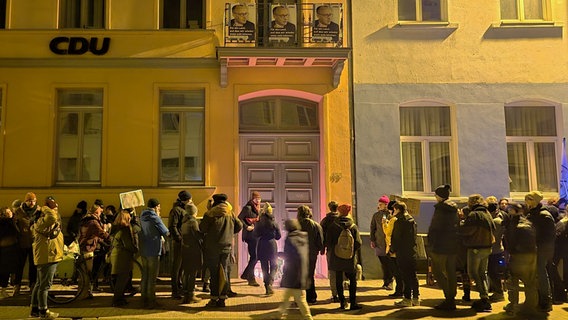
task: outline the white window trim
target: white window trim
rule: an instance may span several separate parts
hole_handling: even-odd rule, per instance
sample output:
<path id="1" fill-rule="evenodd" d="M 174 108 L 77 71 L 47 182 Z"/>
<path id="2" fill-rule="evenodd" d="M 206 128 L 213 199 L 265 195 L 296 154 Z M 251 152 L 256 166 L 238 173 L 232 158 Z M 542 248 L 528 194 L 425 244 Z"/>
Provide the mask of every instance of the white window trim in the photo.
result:
<path id="1" fill-rule="evenodd" d="M 398 20 L 398 0 L 397 3 L 397 12 L 396 12 L 398 24 L 401 25 L 426 24 L 427 25 L 444 25 L 449 22 L 448 15 L 448 0 L 440 0 L 440 21 L 423 21 L 422 4 L 422 0 L 414 0 L 416 8 L 416 20 Z"/>
<path id="2" fill-rule="evenodd" d="M 547 24 L 552 22 L 552 13 L 551 4 L 550 0 L 541 0 L 542 5 L 543 17 L 542 19 L 525 19 L 524 0 L 515 0 L 517 5 L 517 13 L 518 19 L 501 19 L 501 24 L 505 25 L 520 24 L 525 24 L 529 25 L 534 24 Z"/>

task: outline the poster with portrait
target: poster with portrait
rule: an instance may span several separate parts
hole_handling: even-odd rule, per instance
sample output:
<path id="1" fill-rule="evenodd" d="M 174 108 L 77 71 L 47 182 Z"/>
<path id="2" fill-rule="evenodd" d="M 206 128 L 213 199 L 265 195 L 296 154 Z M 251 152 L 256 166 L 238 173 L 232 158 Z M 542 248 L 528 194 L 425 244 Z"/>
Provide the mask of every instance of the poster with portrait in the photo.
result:
<path id="1" fill-rule="evenodd" d="M 342 16 L 343 12 L 341 3 L 316 3 L 314 6 L 314 20 L 312 30 L 312 42 L 333 43 L 340 43 L 342 39 Z"/>
<path id="2" fill-rule="evenodd" d="M 269 27 L 269 41 L 273 43 L 295 44 L 296 40 L 297 20 L 296 4 L 272 4 L 270 14 L 271 21 Z"/>
<path id="3" fill-rule="evenodd" d="M 125 193 L 120 193 L 119 196 L 122 208 L 133 208 L 145 205 L 144 198 L 142 190 L 132 190 L 134 191 L 123 192 Z"/>
<path id="4" fill-rule="evenodd" d="M 231 43 L 254 43 L 256 39 L 256 9 L 255 4 L 247 3 L 226 3 L 226 9 L 225 22 L 227 31 L 226 34 L 226 42 Z"/>

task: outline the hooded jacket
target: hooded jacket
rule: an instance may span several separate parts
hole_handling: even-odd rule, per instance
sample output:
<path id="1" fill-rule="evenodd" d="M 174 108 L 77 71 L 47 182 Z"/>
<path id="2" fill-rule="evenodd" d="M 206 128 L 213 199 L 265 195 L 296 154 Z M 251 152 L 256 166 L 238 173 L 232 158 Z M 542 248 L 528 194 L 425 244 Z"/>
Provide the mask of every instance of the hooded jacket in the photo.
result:
<path id="1" fill-rule="evenodd" d="M 181 231 L 182 243 L 181 247 L 182 259 L 182 267 L 188 272 L 196 271 L 201 268 L 203 261 L 203 233 L 200 231 L 198 222 L 194 215 L 188 214 L 183 219 L 180 231 Z"/>
<path id="2" fill-rule="evenodd" d="M 544 250 L 554 250 L 555 237 L 556 229 L 555 225 L 555 221 L 552 215 L 539 203 L 535 208 L 531 208 L 527 216 L 527 220 L 531 221 L 536 231 L 536 241 L 539 251 Z"/>
<path id="3" fill-rule="evenodd" d="M 174 204 L 172 209 L 171 209 L 169 214 L 168 225 L 171 237 L 174 241 L 178 242 L 182 242 L 181 228 L 184 216 L 187 214 L 186 210 L 186 205 L 182 201 L 178 199 Z M 196 206 L 190 203 L 189 203 L 187 206 Z"/>
<path id="4" fill-rule="evenodd" d="M 109 240 L 109 233 L 105 231 L 102 226 L 99 218 L 92 214 L 87 214 L 81 221 L 80 229 L 79 234 L 79 240 L 78 240 L 81 252 L 85 253 L 88 252 L 93 252 L 97 249 L 97 245 L 102 241 Z"/>
<path id="5" fill-rule="evenodd" d="M 205 235 L 204 240 L 205 254 L 231 253 L 233 239 L 233 235 L 241 231 L 243 224 L 235 216 L 232 210 L 232 206 L 226 202 L 221 202 L 210 209 L 205 213 L 201 222 L 200 223 L 199 228 Z"/>
<path id="6" fill-rule="evenodd" d="M 459 232 L 462 237 L 464 246 L 472 249 L 491 248 L 495 240 L 494 234 L 496 229 L 493 219 L 485 206 L 481 205 L 476 205 L 471 208 L 471 210 L 463 222 L 459 229 Z"/>
<path id="7" fill-rule="evenodd" d="M 391 216 L 390 212 L 386 209 L 375 212 L 374 214 L 373 214 L 370 227 L 370 241 L 375 242 L 375 251 L 378 256 L 385 256 L 387 252 L 387 244 L 386 235 L 385 231 L 387 223 L 384 222 L 391 220 Z"/>
<path id="8" fill-rule="evenodd" d="M 168 230 L 154 209 L 146 208 L 142 213 L 140 217 L 141 230 L 139 234 L 139 243 L 141 256 L 150 257 L 155 257 L 160 256 L 162 249 L 162 244 L 161 237 L 169 234 Z"/>
<path id="9" fill-rule="evenodd" d="M 30 208 L 29 208 L 24 201 L 14 214 L 16 221 L 17 226 L 20 231 L 20 235 L 19 242 L 21 248 L 31 248 L 34 241 L 32 232 L 31 227 L 34 223 L 34 220 L 38 218 L 41 214 L 41 207 L 37 204 Z"/>
<path id="10" fill-rule="evenodd" d="M 306 232 L 297 230 L 289 232 L 284 244 L 284 263 L 282 279 L 280 286 L 286 288 L 300 289 L 304 290 L 308 288 L 310 284 L 309 282 L 308 265 L 308 237 Z"/>
<path id="11" fill-rule="evenodd" d="M 261 215 L 258 222 L 257 222 L 253 231 L 254 236 L 258 239 L 257 248 L 257 259 L 262 260 L 271 260 L 276 259 L 277 253 L 277 244 L 276 240 L 279 240 L 281 237 L 281 233 L 278 225 L 275 221 L 274 216 L 270 213 L 266 213 Z"/>
<path id="12" fill-rule="evenodd" d="M 39 265 L 58 262 L 63 260 L 64 252 L 64 246 L 63 233 L 60 231 L 56 238 L 50 239 L 46 236 L 47 232 L 59 225 L 61 225 L 61 219 L 56 207 L 55 210 L 45 206 L 41 208 L 42 214 L 38 220 L 33 224 L 32 229 L 34 240 L 33 244 L 34 264 Z"/>
<path id="13" fill-rule="evenodd" d="M 337 212 L 328 212 L 325 217 L 324 217 L 320 223 L 321 229 L 322 227 L 323 238 L 324 247 L 325 249 L 326 238 L 325 240 L 326 232 L 326 231 L 330 224 L 332 224 L 335 219 L 339 216 Z M 321 254 L 325 254 L 324 250 L 323 248 Z"/>
<path id="14" fill-rule="evenodd" d="M 458 253 L 459 241 L 458 235 L 459 217 L 456 204 L 448 200 L 447 200 L 434 204 L 435 209 L 430 224 L 427 238 L 429 251 L 438 254 L 452 255 Z"/>
<path id="15" fill-rule="evenodd" d="M 390 252 L 395 253 L 397 258 L 412 258 L 416 259 L 417 252 L 416 247 L 417 226 L 413 217 L 407 212 L 401 212 L 391 219 L 395 219 L 391 240 Z"/>
<path id="16" fill-rule="evenodd" d="M 330 270 L 346 272 L 355 272 L 357 261 L 356 262 L 357 252 L 361 246 L 362 242 L 358 229 L 351 218 L 347 216 L 339 216 L 327 229 L 326 237 L 328 252 L 331 253 L 329 267 Z M 354 253 L 352 259 L 341 259 L 334 254 L 335 248 L 341 233 L 345 227 L 349 229 L 354 239 Z"/>
<path id="17" fill-rule="evenodd" d="M 250 242 L 250 241 L 254 242 L 257 240 L 255 236 L 254 238 L 253 231 L 248 231 L 246 228 L 249 226 L 253 225 L 258 221 L 260 213 L 256 206 L 251 198 L 247 203 L 242 209 L 238 217 L 238 218 L 242 223 L 243 227 L 242 228 L 242 240 L 245 242 Z"/>
<path id="18" fill-rule="evenodd" d="M 324 246 L 323 245 L 323 234 L 322 227 L 316 222 L 310 218 L 299 218 L 298 220 L 301 226 L 302 230 L 308 233 L 309 253 L 310 259 L 312 260 L 316 259 L 319 252 L 323 250 Z"/>

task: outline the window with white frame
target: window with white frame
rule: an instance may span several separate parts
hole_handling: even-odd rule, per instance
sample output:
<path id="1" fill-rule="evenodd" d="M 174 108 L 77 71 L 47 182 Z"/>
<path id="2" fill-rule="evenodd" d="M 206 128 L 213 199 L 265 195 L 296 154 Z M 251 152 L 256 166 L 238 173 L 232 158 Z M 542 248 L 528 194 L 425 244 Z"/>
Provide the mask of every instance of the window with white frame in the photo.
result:
<path id="1" fill-rule="evenodd" d="M 204 167 L 205 123 L 205 90 L 201 89 L 194 90 L 160 90 L 160 183 L 181 183 L 203 185 L 205 173 Z"/>
<path id="2" fill-rule="evenodd" d="M 60 15 L 59 28 L 84 28 L 105 29 L 105 0 L 60 0 Z"/>
<path id="3" fill-rule="evenodd" d="M 103 123 L 102 119 L 103 111 L 103 89 L 57 89 L 58 126 L 57 141 L 57 157 L 56 161 L 57 173 L 57 183 L 61 184 L 68 183 L 99 183 L 101 175 L 102 141 Z"/>
<path id="4" fill-rule="evenodd" d="M 506 133 L 510 188 L 510 192 L 528 192 L 532 190 L 538 190 L 542 192 L 558 192 L 557 152 L 559 144 L 556 121 L 556 107 L 548 105 L 538 105 L 528 102 L 526 103 L 518 103 L 513 106 L 505 106 Z"/>
<path id="5" fill-rule="evenodd" d="M 548 12 L 549 4 L 549 0 L 500 0 L 501 21 L 508 21 L 517 22 L 546 21 L 550 20 Z"/>
<path id="6" fill-rule="evenodd" d="M 160 4 L 161 8 L 161 29 L 205 29 L 204 21 L 205 9 L 204 0 L 161 0 Z"/>
<path id="7" fill-rule="evenodd" d="M 452 184 L 452 151 L 451 116 L 449 106 L 400 106 L 400 125 L 403 192 L 432 193 L 438 185 Z"/>
<path id="8" fill-rule="evenodd" d="M 398 0 L 398 20 L 401 21 L 424 22 L 447 22 L 447 0 Z"/>

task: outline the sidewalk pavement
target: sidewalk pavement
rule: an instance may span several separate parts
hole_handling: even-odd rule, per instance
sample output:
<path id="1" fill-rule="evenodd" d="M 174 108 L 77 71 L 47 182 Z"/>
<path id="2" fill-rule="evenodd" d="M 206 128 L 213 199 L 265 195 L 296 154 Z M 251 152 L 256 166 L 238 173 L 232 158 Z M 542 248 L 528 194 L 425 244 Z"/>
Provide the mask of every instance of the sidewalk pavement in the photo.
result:
<path id="1" fill-rule="evenodd" d="M 181 300 L 175 300 L 170 297 L 168 281 L 160 279 L 157 292 L 160 309 L 144 309 L 139 294 L 129 299 L 129 303 L 126 307 L 118 308 L 111 307 L 112 294 L 108 292 L 96 293 L 94 299 L 85 299 L 62 305 L 50 304 L 50 310 L 60 313 L 60 318 L 67 319 L 199 319 L 218 319 L 229 320 L 245 319 L 262 320 L 275 318 L 275 312 L 281 300 L 283 290 L 276 287 L 274 296 L 264 296 L 264 287 L 249 287 L 245 281 L 232 279 L 234 291 L 238 293 L 237 297 L 228 299 L 226 308 L 206 308 L 204 304 L 208 303 L 209 294 L 196 291 L 198 297 L 203 298 L 200 302 L 193 304 L 181 304 Z M 468 320 L 472 319 L 495 320 L 505 319 L 510 320 L 518 319 L 506 315 L 503 310 L 506 301 L 494 303 L 492 313 L 477 313 L 470 308 L 470 304 L 460 303 L 456 311 L 439 311 L 432 308 L 442 301 L 443 294 L 438 288 L 426 286 L 424 279 L 420 279 L 421 307 L 398 308 L 392 304 L 398 300 L 387 296 L 393 291 L 380 290 L 381 280 L 366 280 L 358 282 L 357 300 L 364 307 L 360 311 L 347 311 L 338 309 L 339 304 L 330 302 L 329 280 L 319 278 L 316 282 L 318 297 L 318 303 L 310 306 L 314 319 L 418 319 L 422 320 L 437 319 L 451 319 Z M 29 319 L 29 291 L 24 291 L 19 297 L 12 297 L 0 300 L 0 319 Z M 548 320 L 568 320 L 568 304 L 554 306 L 553 311 L 549 313 Z M 297 308 L 291 308 L 287 319 L 302 319 Z M 472 292 L 472 299 L 478 298 L 477 292 Z M 461 298 L 462 292 L 458 291 L 458 298 Z M 522 292 L 520 299 L 525 300 Z"/>

